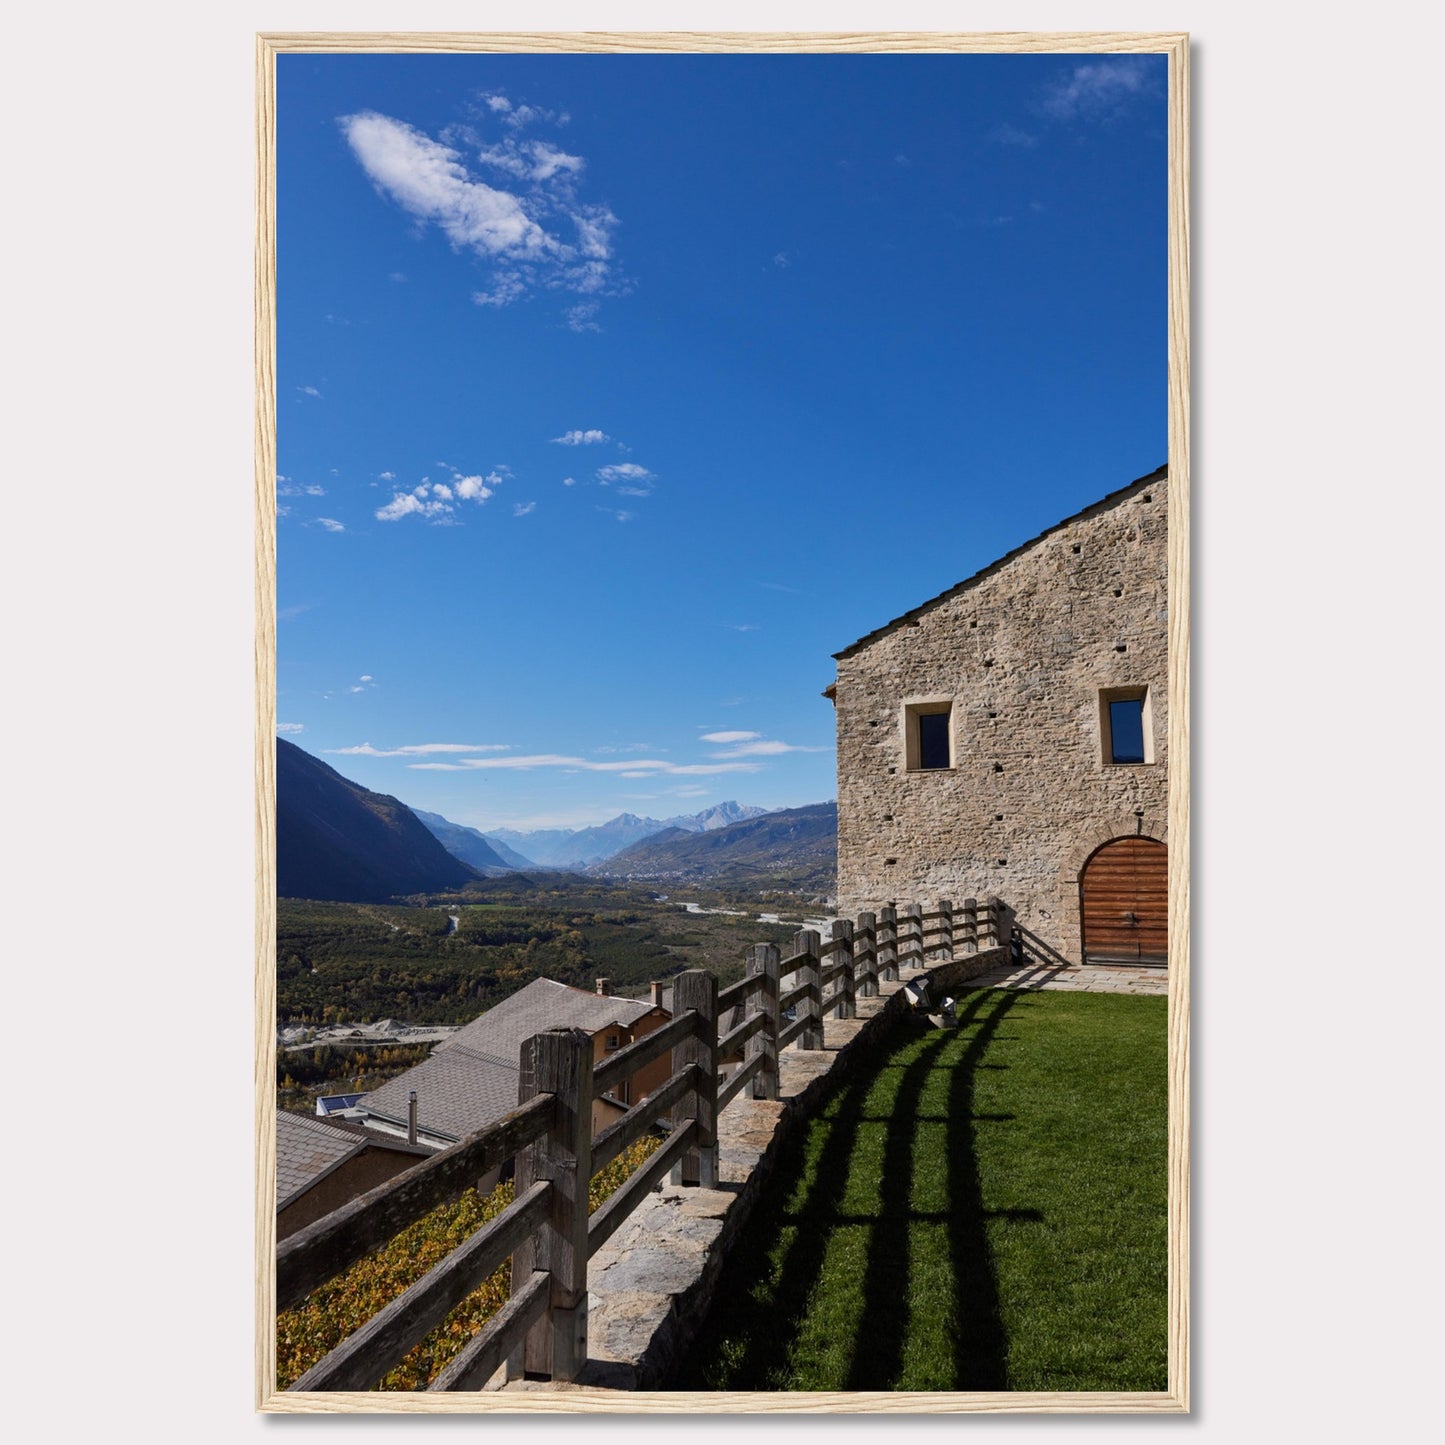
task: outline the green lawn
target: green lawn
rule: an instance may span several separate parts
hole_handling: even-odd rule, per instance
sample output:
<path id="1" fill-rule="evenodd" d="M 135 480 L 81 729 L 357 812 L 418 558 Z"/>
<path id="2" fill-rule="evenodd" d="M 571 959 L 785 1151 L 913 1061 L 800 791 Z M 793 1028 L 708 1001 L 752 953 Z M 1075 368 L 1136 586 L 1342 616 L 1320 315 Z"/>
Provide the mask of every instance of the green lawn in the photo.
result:
<path id="1" fill-rule="evenodd" d="M 965 994 L 959 1031 L 900 1029 L 871 1066 L 841 1084 L 824 1109 L 793 1136 L 747 1227 L 731 1252 L 706 1326 L 674 1386 L 702 1390 L 1162 1390 L 1166 1388 L 1166 1000 L 1151 997 L 983 990 Z"/>

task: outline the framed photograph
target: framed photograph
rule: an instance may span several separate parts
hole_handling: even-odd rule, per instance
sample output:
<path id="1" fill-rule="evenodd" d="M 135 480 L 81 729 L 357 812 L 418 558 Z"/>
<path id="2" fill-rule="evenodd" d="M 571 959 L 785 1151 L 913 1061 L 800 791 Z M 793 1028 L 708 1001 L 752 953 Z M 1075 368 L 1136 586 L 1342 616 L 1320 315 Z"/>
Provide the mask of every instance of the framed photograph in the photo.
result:
<path id="1" fill-rule="evenodd" d="M 271 1412 L 1187 1412 L 1189 1408 L 1189 44 L 1185 34 L 333 34 L 257 36 L 257 1408 Z"/>

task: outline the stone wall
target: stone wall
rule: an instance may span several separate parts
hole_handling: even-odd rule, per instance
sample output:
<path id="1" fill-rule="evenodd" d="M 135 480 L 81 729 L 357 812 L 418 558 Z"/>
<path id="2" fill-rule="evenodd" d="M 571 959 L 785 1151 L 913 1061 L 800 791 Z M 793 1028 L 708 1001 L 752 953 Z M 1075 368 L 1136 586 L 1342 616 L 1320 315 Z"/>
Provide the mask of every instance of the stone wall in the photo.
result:
<path id="1" fill-rule="evenodd" d="M 1111 838 L 1139 833 L 1166 842 L 1168 741 L 1166 551 L 1167 479 L 1162 469 L 1087 509 L 977 575 L 837 655 L 838 825 L 838 912 L 849 915 L 896 900 L 1001 896 L 1013 907 L 1030 955 L 1081 961 L 1078 875 L 1091 852 Z M 1110 688 L 1147 688 L 1148 763 L 1106 764 L 1099 693 Z M 927 770 L 909 768 L 907 703 L 934 704 L 951 701 L 952 767 Z"/>

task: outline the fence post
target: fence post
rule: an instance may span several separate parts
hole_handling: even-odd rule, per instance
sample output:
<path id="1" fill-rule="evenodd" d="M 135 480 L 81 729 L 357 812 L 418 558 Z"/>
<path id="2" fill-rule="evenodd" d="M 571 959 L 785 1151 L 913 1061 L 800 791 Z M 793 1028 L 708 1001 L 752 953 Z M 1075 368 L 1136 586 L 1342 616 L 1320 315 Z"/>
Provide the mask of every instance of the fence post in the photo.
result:
<path id="1" fill-rule="evenodd" d="M 831 927 L 832 939 L 839 945 L 834 954 L 834 963 L 841 963 L 843 971 L 838 977 L 835 998 L 835 1017 L 844 1019 L 856 1017 L 856 992 L 853 923 L 845 919 L 835 919 Z"/>
<path id="2" fill-rule="evenodd" d="M 525 1040 L 521 1046 L 519 1091 L 524 1102 L 539 1093 L 554 1093 L 557 1102 L 550 1129 L 517 1156 L 516 1187 L 519 1195 L 540 1179 L 552 1182 L 551 1212 L 536 1234 L 513 1254 L 513 1279 L 523 1279 L 534 1269 L 551 1274 L 549 1311 L 529 1332 L 521 1351 L 508 1361 L 509 1377 L 526 1371 L 565 1381 L 573 1381 L 587 1359 L 587 1287 L 589 1188 L 591 1169 L 593 1040 L 581 1029 L 554 1029 Z"/>
<path id="3" fill-rule="evenodd" d="M 961 905 L 962 925 L 962 942 L 965 954 L 977 953 L 978 947 L 977 904 L 975 898 L 966 898 Z"/>
<path id="4" fill-rule="evenodd" d="M 800 984 L 812 984 L 814 992 L 800 1001 L 803 1017 L 807 1019 L 800 1037 L 800 1047 L 805 1050 L 814 1050 L 823 1048 L 823 1036 L 820 975 L 821 941 L 818 931 L 804 929 L 795 934 L 794 947 L 798 965 L 796 970 Z"/>
<path id="5" fill-rule="evenodd" d="M 857 994 L 861 997 L 872 997 L 878 994 L 877 977 L 876 916 L 871 910 L 858 913 L 855 936 L 855 973 L 858 978 Z"/>
<path id="6" fill-rule="evenodd" d="M 998 924 L 995 909 L 996 898 L 990 897 L 981 904 L 978 911 L 978 946 L 981 952 L 998 946 Z"/>
<path id="7" fill-rule="evenodd" d="M 776 945 L 765 943 L 751 946 L 746 961 L 746 973 L 749 978 L 758 977 L 762 980 L 761 998 L 757 1000 L 756 1007 L 767 1016 L 767 1021 L 762 1030 L 746 1042 L 745 1064 L 761 1053 L 765 1059 L 752 1081 L 751 1097 L 755 1099 L 777 1100 L 780 1092 L 778 1066 L 777 1040 L 779 1031 L 780 955 Z"/>
<path id="8" fill-rule="evenodd" d="M 1009 914 L 1008 910 L 1002 899 L 992 895 L 988 900 L 997 946 L 1008 950 L 1011 932 Z"/>
<path id="9" fill-rule="evenodd" d="M 877 918 L 877 957 L 879 978 L 885 981 L 899 979 L 898 965 L 896 909 L 892 904 L 880 909 Z"/>
<path id="10" fill-rule="evenodd" d="M 907 930 L 906 937 L 900 940 L 900 968 L 917 969 L 923 966 L 923 937 L 922 908 L 919 903 L 911 903 L 904 906 L 902 911 L 904 923 Z"/>
<path id="11" fill-rule="evenodd" d="M 688 970 L 676 976 L 673 991 L 673 1017 L 695 1009 L 700 1019 L 698 1030 L 673 1048 L 672 1067 L 674 1073 L 693 1062 L 702 1074 L 697 1086 L 682 1098 L 674 1114 L 676 1122 L 696 1117 L 699 1127 L 697 1147 L 688 1149 L 672 1168 L 671 1181 L 674 1185 L 716 1187 L 718 1158 L 716 1131 L 717 1105 L 717 978 L 704 970 Z"/>
<path id="12" fill-rule="evenodd" d="M 942 961 L 952 961 L 954 957 L 953 913 L 951 900 L 941 899 L 936 902 L 935 908 L 938 915 L 937 926 L 937 949 Z"/>

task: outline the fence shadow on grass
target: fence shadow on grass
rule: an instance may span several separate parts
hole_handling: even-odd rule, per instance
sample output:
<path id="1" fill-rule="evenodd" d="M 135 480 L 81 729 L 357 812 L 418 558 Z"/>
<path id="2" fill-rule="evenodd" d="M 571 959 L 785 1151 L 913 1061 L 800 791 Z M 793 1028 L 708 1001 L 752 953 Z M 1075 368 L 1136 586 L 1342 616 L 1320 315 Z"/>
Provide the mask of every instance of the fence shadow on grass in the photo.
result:
<path id="1" fill-rule="evenodd" d="M 879 1060 L 854 1072 L 811 1125 L 791 1138 L 752 1218 L 724 1267 L 712 1313 L 674 1382 L 674 1388 L 723 1390 L 837 1388 L 852 1391 L 902 1389 L 911 1322 L 910 1275 L 915 1269 L 914 1231 L 922 1225 L 943 1226 L 953 1293 L 952 1359 L 931 1361 L 932 1389 L 1007 1390 L 1007 1348 L 990 1245 L 976 1147 L 976 1125 L 1011 1121 L 1010 1114 L 974 1114 L 976 1074 L 1005 1066 L 984 1062 L 1000 1024 L 1013 1009 L 1029 1007 L 1025 994 L 980 989 L 964 996 L 959 1011 L 959 1031 L 941 1030 L 920 1039 L 910 1030 L 892 1036 Z M 868 1240 L 851 1340 L 837 1340 L 845 1377 L 826 1382 L 793 1379 L 789 1356 L 803 1331 L 836 1230 L 866 1226 Z M 921 1127 L 941 1125 L 946 1143 L 945 1210 L 921 1212 L 912 1200 Z M 859 1214 L 844 1208 L 864 1126 L 886 1124 L 875 1208 Z M 870 1117 L 865 1108 L 882 1074 L 892 1067 L 900 1071 L 886 1117 Z M 931 1074 L 939 1068 L 948 1072 L 944 1111 L 920 1112 Z M 819 1128 L 827 1129 L 810 1169 L 807 1136 Z M 1040 1220 L 1039 1210 L 1004 1211 L 1009 1219 Z M 905 1062 L 892 1062 L 905 1049 L 914 1055 Z"/>

